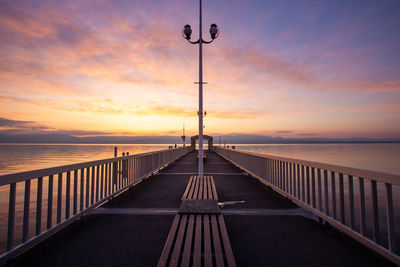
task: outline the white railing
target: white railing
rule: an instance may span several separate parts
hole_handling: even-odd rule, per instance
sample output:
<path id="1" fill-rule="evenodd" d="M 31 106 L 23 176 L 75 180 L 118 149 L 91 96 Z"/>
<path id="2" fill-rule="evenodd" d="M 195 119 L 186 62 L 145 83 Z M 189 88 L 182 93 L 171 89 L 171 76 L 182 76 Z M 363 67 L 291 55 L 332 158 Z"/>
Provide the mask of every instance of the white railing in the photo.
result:
<path id="1" fill-rule="evenodd" d="M 312 212 L 320 218 L 346 233 L 353 238 L 382 255 L 396 264 L 400 266 L 399 250 L 396 246 L 396 239 L 399 240 L 400 235 L 396 230 L 399 226 L 400 214 L 393 211 L 400 211 L 400 176 L 333 165 L 247 152 L 218 147 L 214 147 L 215 152 L 269 186 L 282 195 L 290 199 L 300 206 Z"/>
<path id="2" fill-rule="evenodd" d="M 2 251 L 4 252 L 0 257 L 0 265 L 15 256 L 78 219 L 89 210 L 95 208 L 109 199 L 119 194 L 146 177 L 161 169 L 188 153 L 192 149 L 189 147 L 171 149 L 120 157 L 50 168 L 5 175 L 0 176 L 0 207 L 1 229 L 0 242 L 3 246 Z"/>

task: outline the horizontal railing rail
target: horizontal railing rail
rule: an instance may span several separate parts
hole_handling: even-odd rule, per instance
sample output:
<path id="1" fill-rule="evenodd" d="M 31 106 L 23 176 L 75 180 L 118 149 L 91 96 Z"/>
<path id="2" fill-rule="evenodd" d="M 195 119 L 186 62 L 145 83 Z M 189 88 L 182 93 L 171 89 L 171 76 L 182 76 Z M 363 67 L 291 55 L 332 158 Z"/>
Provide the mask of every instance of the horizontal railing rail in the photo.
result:
<path id="1" fill-rule="evenodd" d="M 9 208 L 0 210 L 0 218 L 8 218 L 8 222 L 2 221 L 0 225 L 0 242 L 3 252 L 0 256 L 0 265 L 24 251 L 78 219 L 88 211 L 100 205 L 109 199 L 121 193 L 144 178 L 160 170 L 189 152 L 191 147 L 163 150 L 133 155 L 43 169 L 4 175 L 0 175 L 0 206 Z"/>
<path id="2" fill-rule="evenodd" d="M 399 248 L 397 246 L 400 234 L 395 230 L 399 227 L 400 215 L 396 212 L 400 211 L 400 176 L 383 173 L 308 161 L 268 155 L 218 147 L 213 148 L 218 154 L 261 181 L 282 195 L 290 199 L 300 206 L 312 212 L 319 217 L 363 244 L 400 266 Z"/>

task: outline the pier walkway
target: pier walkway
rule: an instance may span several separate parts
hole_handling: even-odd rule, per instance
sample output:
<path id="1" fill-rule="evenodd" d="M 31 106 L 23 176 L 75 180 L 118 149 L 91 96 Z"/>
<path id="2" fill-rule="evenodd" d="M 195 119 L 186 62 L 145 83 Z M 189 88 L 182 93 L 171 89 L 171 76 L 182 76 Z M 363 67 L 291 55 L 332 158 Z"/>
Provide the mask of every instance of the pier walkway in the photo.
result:
<path id="1" fill-rule="evenodd" d="M 204 175 L 213 176 L 219 201 L 227 204 L 221 208 L 233 253 L 237 266 L 393 266 L 390 262 L 343 234 L 319 223 L 317 218 L 297 206 L 262 183 L 242 171 L 213 152 L 207 152 L 207 159 L 204 165 Z M 191 152 L 158 173 L 142 181 L 128 190 L 112 199 L 71 225 L 6 264 L 12 266 L 156 266 L 158 262 L 175 216 L 180 208 L 181 198 L 189 181 L 190 176 L 197 175 L 197 161 L 195 152 Z M 242 200 L 246 203 L 229 203 Z"/>

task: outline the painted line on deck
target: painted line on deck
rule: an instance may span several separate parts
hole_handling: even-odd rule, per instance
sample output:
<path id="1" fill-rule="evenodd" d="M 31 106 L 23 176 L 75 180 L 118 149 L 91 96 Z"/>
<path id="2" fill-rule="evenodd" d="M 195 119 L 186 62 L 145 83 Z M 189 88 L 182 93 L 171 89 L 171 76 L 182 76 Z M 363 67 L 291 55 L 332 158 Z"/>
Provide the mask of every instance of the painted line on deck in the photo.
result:
<path id="1" fill-rule="evenodd" d="M 197 172 L 183 173 L 171 173 L 165 172 L 161 172 L 156 175 L 198 175 L 198 173 Z M 204 175 L 242 175 L 249 176 L 246 173 L 204 173 Z"/>
<path id="2" fill-rule="evenodd" d="M 241 216 L 301 216 L 309 218 L 313 220 L 318 220 L 318 217 L 302 208 L 298 208 L 296 209 L 231 209 L 221 210 L 222 214 L 228 216 L 232 215 Z"/>
<path id="3" fill-rule="evenodd" d="M 179 209 L 177 207 L 176 209 L 170 208 L 98 208 L 89 212 L 89 214 L 101 214 L 122 215 L 173 215 L 178 213 Z"/>
<path id="4" fill-rule="evenodd" d="M 221 214 L 228 216 L 300 216 L 308 218 L 317 221 L 318 217 L 307 211 L 301 208 L 295 209 L 221 209 Z M 98 208 L 88 212 L 88 214 L 107 215 L 174 215 L 179 212 L 179 208 Z"/>

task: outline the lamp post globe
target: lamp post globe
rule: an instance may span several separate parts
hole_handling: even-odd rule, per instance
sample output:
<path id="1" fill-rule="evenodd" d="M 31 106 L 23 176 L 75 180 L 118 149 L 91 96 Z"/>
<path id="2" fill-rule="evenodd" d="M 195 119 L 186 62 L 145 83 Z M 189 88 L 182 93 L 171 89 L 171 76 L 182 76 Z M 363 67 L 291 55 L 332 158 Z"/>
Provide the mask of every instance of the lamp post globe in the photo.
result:
<path id="1" fill-rule="evenodd" d="M 184 38 L 188 40 L 192 39 L 191 38 L 192 30 L 191 31 L 191 26 L 187 24 L 188 25 L 185 25 L 183 30 Z"/>
<path id="2" fill-rule="evenodd" d="M 209 31 L 212 39 L 214 39 L 218 36 L 219 30 L 218 32 L 218 28 L 216 24 L 211 24 L 210 29 Z"/>

